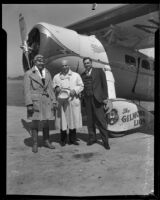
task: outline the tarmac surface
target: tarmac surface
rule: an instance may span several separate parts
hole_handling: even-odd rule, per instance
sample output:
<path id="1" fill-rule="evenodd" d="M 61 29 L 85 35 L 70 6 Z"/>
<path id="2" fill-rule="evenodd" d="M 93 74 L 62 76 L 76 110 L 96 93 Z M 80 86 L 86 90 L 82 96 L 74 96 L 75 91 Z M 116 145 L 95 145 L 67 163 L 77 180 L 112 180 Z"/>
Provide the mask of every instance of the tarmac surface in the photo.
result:
<path id="1" fill-rule="evenodd" d="M 29 133 L 29 127 L 26 118 L 26 107 L 7 106 L 7 190 L 7 194 L 34 195 L 79 196 L 92 196 L 125 195 L 147 195 L 153 192 L 154 184 L 154 137 L 153 122 L 152 122 L 142 129 L 136 132 L 129 133 L 122 137 L 110 138 L 109 141 L 111 149 L 106 151 L 103 146 L 97 130 L 98 143 L 88 147 L 86 144 L 88 136 L 86 127 L 79 129 L 77 135 L 80 144 L 79 146 L 67 145 L 65 147 L 61 147 L 59 143 L 59 130 L 53 130 L 53 123 L 51 123 L 50 139 L 56 148 L 52 150 L 42 146 L 42 133 L 40 129 L 39 134 L 39 144 L 38 153 L 32 153 L 32 139 Z"/>

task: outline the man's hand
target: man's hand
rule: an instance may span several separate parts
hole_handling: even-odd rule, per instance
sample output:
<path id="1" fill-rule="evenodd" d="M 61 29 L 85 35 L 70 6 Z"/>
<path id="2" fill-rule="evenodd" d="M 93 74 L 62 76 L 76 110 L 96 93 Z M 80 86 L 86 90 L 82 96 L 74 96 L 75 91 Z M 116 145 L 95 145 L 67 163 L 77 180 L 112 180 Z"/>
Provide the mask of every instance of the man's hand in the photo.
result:
<path id="1" fill-rule="evenodd" d="M 112 109 L 113 108 L 112 101 L 108 99 L 107 99 L 103 101 L 104 105 L 105 113 L 109 113 Z"/>
<path id="2" fill-rule="evenodd" d="M 74 97 L 75 93 L 76 94 L 75 90 L 71 90 L 70 92 L 70 96 L 73 97 Z"/>
<path id="3" fill-rule="evenodd" d="M 57 109 L 58 107 L 58 102 L 54 102 L 53 105 L 53 109 Z"/>
<path id="4" fill-rule="evenodd" d="M 32 116 L 34 112 L 33 107 L 33 105 L 28 105 L 27 108 L 27 112 L 29 117 L 31 117 Z"/>
<path id="5" fill-rule="evenodd" d="M 103 100 L 103 102 L 106 106 L 108 103 L 108 99 L 104 99 L 106 100 Z"/>
<path id="6" fill-rule="evenodd" d="M 55 89 L 56 95 L 58 95 L 59 94 L 61 90 L 59 86 L 58 85 Z"/>

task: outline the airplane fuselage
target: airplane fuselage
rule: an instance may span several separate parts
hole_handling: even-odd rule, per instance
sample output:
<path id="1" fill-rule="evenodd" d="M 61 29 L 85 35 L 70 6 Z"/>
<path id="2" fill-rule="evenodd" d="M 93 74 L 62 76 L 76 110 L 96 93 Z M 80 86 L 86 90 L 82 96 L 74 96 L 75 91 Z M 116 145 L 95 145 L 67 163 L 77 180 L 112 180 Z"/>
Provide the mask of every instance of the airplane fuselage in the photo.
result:
<path id="1" fill-rule="evenodd" d="M 46 66 L 53 76 L 61 70 L 61 63 L 62 59 L 68 59 L 71 69 L 81 74 L 84 71 L 83 60 L 84 57 L 88 57 L 92 58 L 93 62 L 93 67 L 105 68 L 105 66 L 110 66 L 112 72 L 115 80 L 115 84 L 116 96 L 120 98 L 132 99 L 148 101 L 154 101 L 154 69 L 153 60 L 139 52 L 134 51 L 120 46 L 109 45 L 102 41 L 100 41 L 94 36 L 89 36 L 81 35 L 76 32 L 75 31 L 60 27 L 45 23 L 36 24 L 30 32 L 27 43 L 33 49 L 29 56 L 32 67 L 32 58 L 38 53 L 42 54 L 47 60 Z M 24 69 L 26 72 L 27 68 L 25 58 L 23 60 Z"/>

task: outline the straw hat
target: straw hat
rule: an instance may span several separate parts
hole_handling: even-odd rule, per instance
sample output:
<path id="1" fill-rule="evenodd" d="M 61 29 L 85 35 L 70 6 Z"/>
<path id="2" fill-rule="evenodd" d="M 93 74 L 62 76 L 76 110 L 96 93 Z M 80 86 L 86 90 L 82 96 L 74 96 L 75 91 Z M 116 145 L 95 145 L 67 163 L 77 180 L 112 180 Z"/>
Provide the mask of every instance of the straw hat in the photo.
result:
<path id="1" fill-rule="evenodd" d="M 70 96 L 70 92 L 71 91 L 67 90 L 63 89 L 65 90 L 61 90 L 58 96 L 58 100 L 61 101 L 68 101 Z"/>

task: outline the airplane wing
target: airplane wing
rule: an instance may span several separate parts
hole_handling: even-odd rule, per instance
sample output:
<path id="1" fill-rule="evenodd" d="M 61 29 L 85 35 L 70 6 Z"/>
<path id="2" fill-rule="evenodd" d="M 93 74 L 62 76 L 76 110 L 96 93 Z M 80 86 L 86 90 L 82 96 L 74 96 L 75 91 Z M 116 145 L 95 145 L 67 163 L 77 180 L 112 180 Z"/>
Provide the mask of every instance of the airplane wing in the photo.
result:
<path id="1" fill-rule="evenodd" d="M 70 25 L 65 27 L 76 31 L 80 34 L 91 35 L 95 35 L 99 40 L 107 43 L 111 45 L 118 45 L 131 48 L 137 49 L 141 49 L 154 47 L 154 40 L 155 32 L 159 27 L 159 4 L 126 4 L 126 5 L 115 8 L 96 15 L 80 21 L 76 23 Z"/>

